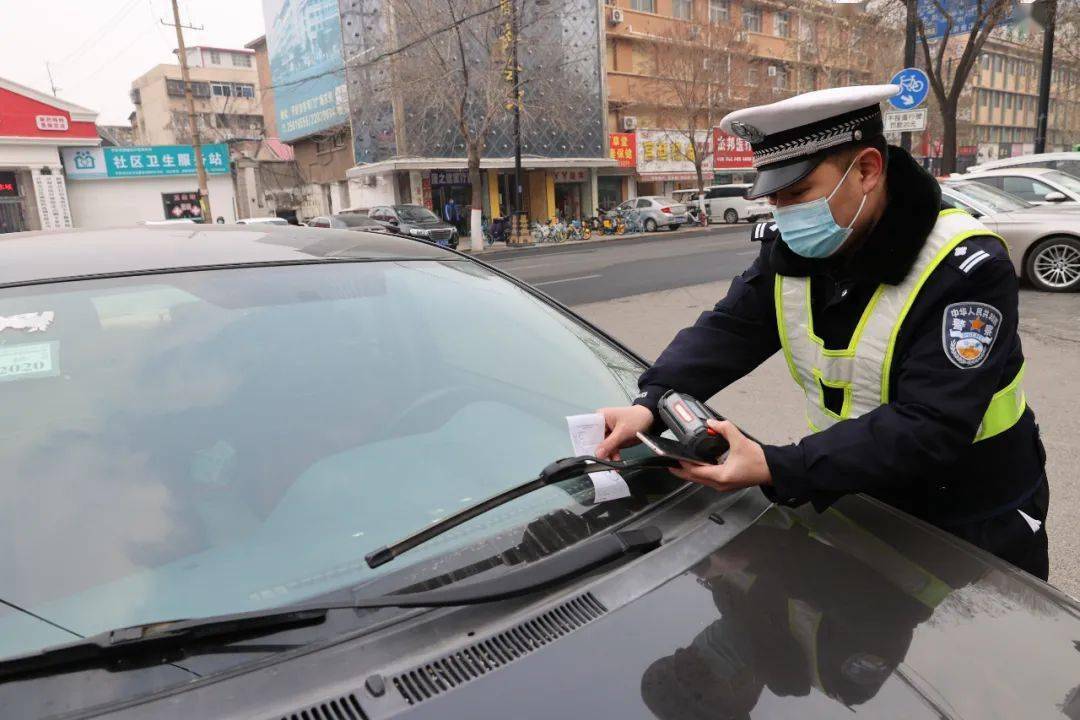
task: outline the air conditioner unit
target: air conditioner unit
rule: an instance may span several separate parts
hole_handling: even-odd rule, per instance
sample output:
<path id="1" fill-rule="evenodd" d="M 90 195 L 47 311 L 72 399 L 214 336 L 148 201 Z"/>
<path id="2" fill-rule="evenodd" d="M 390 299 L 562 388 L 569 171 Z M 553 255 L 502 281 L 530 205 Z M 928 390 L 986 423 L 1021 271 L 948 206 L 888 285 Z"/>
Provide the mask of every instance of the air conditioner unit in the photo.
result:
<path id="1" fill-rule="evenodd" d="M 616 25 L 621 24 L 624 20 L 624 13 L 622 9 L 616 7 L 611 10 L 610 22 L 611 25 Z"/>
<path id="2" fill-rule="evenodd" d="M 769 65 L 767 69 L 767 75 L 770 77 L 776 77 L 777 73 L 777 67 L 773 65 Z"/>
<path id="3" fill-rule="evenodd" d="M 622 120 L 622 126 L 625 131 L 631 131 L 637 128 L 637 116 L 624 116 Z"/>
<path id="4" fill-rule="evenodd" d="M 376 186 L 376 177 L 373 175 L 366 175 L 362 177 L 362 184 L 367 187 L 372 187 Z"/>

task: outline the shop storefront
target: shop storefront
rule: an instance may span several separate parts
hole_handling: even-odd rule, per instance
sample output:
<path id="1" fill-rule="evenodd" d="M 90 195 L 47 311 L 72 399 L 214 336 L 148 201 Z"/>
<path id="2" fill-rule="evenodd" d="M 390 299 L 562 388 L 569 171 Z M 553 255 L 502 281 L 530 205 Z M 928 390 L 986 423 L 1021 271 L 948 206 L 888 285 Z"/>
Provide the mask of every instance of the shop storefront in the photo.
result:
<path id="1" fill-rule="evenodd" d="M 428 174 L 431 202 L 430 208 L 443 219 L 455 225 L 462 234 L 468 233 L 469 209 L 471 205 L 471 188 L 467 170 L 431 170 Z"/>
<path id="2" fill-rule="evenodd" d="M 714 127 L 712 141 L 713 167 L 713 183 L 719 185 L 750 183 L 756 178 L 757 172 L 752 166 L 753 156 L 750 144 L 746 141 L 733 135 L 726 133 Z"/>
<path id="3" fill-rule="evenodd" d="M 150 221 L 187 219 L 203 222 L 198 201 L 194 148 L 188 145 L 89 148 L 63 148 L 61 153 L 67 177 L 72 214 L 76 227 L 101 228 Z M 230 172 L 228 146 L 223 144 L 202 145 L 203 163 L 207 173 L 209 198 L 214 222 L 218 217 L 231 224 L 237 218 L 234 186 Z"/>
<path id="4" fill-rule="evenodd" d="M 555 206 L 558 216 L 565 220 L 583 219 L 584 197 L 588 191 L 589 171 L 581 169 L 573 170 L 556 170 L 550 171 L 553 177 L 555 198 Z"/>
<path id="5" fill-rule="evenodd" d="M 0 107 L 3 111 L 0 127 L 0 233 L 16 232 L 30 230 L 71 228 L 73 224 L 66 185 L 59 154 L 59 146 L 93 147 L 100 144 L 95 123 L 97 114 L 90 110 L 0 78 Z"/>

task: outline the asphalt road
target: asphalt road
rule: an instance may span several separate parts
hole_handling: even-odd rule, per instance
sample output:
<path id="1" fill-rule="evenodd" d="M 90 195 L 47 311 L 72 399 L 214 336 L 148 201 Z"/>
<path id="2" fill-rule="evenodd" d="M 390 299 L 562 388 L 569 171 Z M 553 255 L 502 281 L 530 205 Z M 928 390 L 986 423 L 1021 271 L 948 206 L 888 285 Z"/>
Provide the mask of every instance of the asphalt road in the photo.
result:
<path id="1" fill-rule="evenodd" d="M 659 234 L 642 239 L 554 248 L 555 252 L 493 259 L 497 265 L 539 286 L 649 359 L 655 358 L 680 328 L 692 323 L 699 313 L 723 297 L 730 280 L 751 262 L 757 246 L 749 241 L 749 227 L 743 224 L 695 235 Z M 1080 507 L 1080 422 L 1080 294 L 1046 294 L 1024 288 L 1020 300 L 1020 330 L 1028 366 L 1024 384 L 1029 404 L 1035 409 L 1048 455 L 1047 471 L 1051 486 L 1051 510 L 1047 526 L 1051 545 L 1051 582 L 1080 599 L 1080 523 L 1076 522 L 1076 509 Z M 796 442 L 806 433 L 801 412 L 802 401 L 779 353 L 746 377 L 711 398 L 712 405 L 763 442 L 775 444 Z"/>
<path id="2" fill-rule="evenodd" d="M 491 263 L 538 287 L 563 302 L 571 305 L 596 302 L 672 288 L 700 284 L 735 277 L 752 262 L 758 251 L 758 245 L 750 241 L 751 224 L 742 223 L 735 225 L 723 225 L 693 234 L 658 232 L 636 239 L 604 241 L 542 249 L 538 252 L 518 251 L 520 255 L 494 257 Z"/>

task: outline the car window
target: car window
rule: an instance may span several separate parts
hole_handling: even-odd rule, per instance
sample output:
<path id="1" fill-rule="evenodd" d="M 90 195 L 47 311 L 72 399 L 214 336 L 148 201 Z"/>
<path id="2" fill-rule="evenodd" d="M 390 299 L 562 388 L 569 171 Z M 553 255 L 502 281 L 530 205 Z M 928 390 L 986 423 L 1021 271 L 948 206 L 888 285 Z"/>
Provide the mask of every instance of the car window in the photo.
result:
<path id="1" fill-rule="evenodd" d="M 1013 194 L 1027 201 L 1036 202 L 1044 200 L 1045 196 L 1055 190 L 1047 185 L 1025 176 L 1004 176 L 1002 189 L 1006 192 Z"/>
<path id="2" fill-rule="evenodd" d="M 1058 170 L 1074 177 L 1080 177 L 1080 160 L 1058 160 L 1053 162 L 1053 167 Z"/>
<path id="3" fill-rule="evenodd" d="M 1060 171 L 1054 170 L 1046 173 L 1044 177 L 1048 180 L 1064 188 L 1068 191 L 1075 194 L 1080 194 L 1080 179 Z"/>
<path id="4" fill-rule="evenodd" d="M 640 209 L 645 208 L 650 208 L 652 205 L 652 201 L 646 198 L 642 198 L 637 201 L 636 207 Z"/>
<path id="5" fill-rule="evenodd" d="M 658 206 L 668 206 L 673 204 L 677 204 L 680 202 L 669 196 L 664 196 L 655 198 L 654 201 Z"/>
<path id="6" fill-rule="evenodd" d="M 707 191 L 707 199 L 712 199 L 716 198 L 723 197 L 723 193 L 722 189 L 714 188 Z"/>
<path id="7" fill-rule="evenodd" d="M 962 210 L 976 217 L 983 215 L 976 208 L 963 202 L 956 196 L 950 193 L 942 192 L 942 202 L 950 207 Z"/>
<path id="8" fill-rule="evenodd" d="M 630 403 L 641 368 L 595 333 L 520 288 L 470 263 L 419 261 L 407 263 L 346 263 L 179 273 L 0 290 L 0 316 L 49 313 L 43 331 L 0 334 L 0 461 L 0 528 L 18 550 L 0 554 L 5 600 L 56 619 L 81 636 L 136 623 L 257 609 L 297 601 L 364 581 L 383 571 L 367 569 L 364 554 L 448 514 L 525 481 L 554 459 L 572 454 L 565 416 Z M 583 513 L 590 484 L 546 488 L 474 520 L 402 558 L 391 570 L 515 527 L 559 508 Z M 0 656 L 36 650 L 41 640 L 21 631 L 0 634 Z M 446 323 L 447 306 L 454 307 L 455 323 Z"/>
<path id="9" fill-rule="evenodd" d="M 1004 186 L 1004 178 L 999 176 L 989 176 L 985 177 L 981 177 L 975 178 L 975 181 L 1001 190 Z"/>
<path id="10" fill-rule="evenodd" d="M 362 214 L 342 214 L 335 217 L 340 222 L 342 227 L 375 227 L 379 225 L 373 219 L 363 215 Z"/>
<path id="11" fill-rule="evenodd" d="M 950 182 L 947 186 L 952 192 L 959 195 L 969 203 L 976 203 L 986 208 L 991 212 L 1007 212 L 1032 207 L 1032 203 L 1026 201 L 1016 196 L 978 182 Z"/>

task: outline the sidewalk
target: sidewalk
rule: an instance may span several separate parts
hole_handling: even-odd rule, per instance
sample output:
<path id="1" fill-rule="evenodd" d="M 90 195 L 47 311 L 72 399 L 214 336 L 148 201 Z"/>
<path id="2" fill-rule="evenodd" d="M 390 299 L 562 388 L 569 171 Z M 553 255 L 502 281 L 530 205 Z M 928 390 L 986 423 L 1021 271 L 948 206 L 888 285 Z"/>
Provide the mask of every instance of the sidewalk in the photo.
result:
<path id="1" fill-rule="evenodd" d="M 662 239 L 666 237 L 681 237 L 720 232 L 727 230 L 750 228 L 749 224 L 740 223 L 732 225 L 720 224 L 705 226 L 688 226 L 674 231 L 662 230 L 651 233 L 628 233 L 620 235 L 604 235 L 596 232 L 589 240 L 567 241 L 560 243 L 530 243 L 515 245 L 498 242 L 475 253 L 468 248 L 468 237 L 463 237 L 459 244 L 459 251 L 489 260 L 551 253 L 588 244 L 647 239 Z"/>

